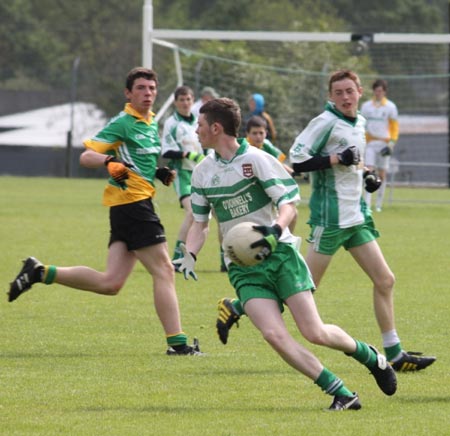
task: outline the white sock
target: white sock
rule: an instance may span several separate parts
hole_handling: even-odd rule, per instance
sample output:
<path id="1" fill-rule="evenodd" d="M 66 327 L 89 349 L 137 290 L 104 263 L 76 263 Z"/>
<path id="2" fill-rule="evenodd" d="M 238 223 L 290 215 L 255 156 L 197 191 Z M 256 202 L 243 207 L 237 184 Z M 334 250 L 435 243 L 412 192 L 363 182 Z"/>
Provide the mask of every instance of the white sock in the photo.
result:
<path id="1" fill-rule="evenodd" d="M 400 343 L 400 340 L 397 333 L 395 329 L 382 333 L 383 345 L 384 348 L 392 347 L 393 346 Z"/>
<path id="2" fill-rule="evenodd" d="M 387 182 L 384 180 L 381 185 L 377 192 L 376 207 L 377 208 L 381 209 L 382 207 L 385 191 Z"/>
<path id="3" fill-rule="evenodd" d="M 366 192 L 365 195 L 365 201 L 366 203 L 369 207 L 370 209 L 371 203 L 371 198 L 372 194 L 368 192 Z"/>

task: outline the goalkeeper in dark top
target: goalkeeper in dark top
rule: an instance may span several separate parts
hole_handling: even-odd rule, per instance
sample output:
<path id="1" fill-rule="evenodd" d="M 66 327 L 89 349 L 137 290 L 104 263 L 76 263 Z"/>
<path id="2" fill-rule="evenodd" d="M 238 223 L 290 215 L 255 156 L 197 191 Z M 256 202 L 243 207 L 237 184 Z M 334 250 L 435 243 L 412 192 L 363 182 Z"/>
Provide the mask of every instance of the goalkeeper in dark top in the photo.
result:
<path id="1" fill-rule="evenodd" d="M 168 167 L 156 168 L 161 149 L 157 125 L 151 108 L 157 95 L 158 75 L 152 70 L 138 66 L 130 71 L 126 79 L 125 95 L 128 101 L 123 111 L 111 120 L 95 137 L 85 141 L 86 150 L 81 155 L 80 162 L 84 167 L 93 168 L 105 166 L 110 176 L 108 183 L 104 191 L 103 204 L 110 207 L 110 238 L 106 272 L 100 272 L 86 266 L 58 267 L 54 265 L 45 265 L 33 257 L 26 259 L 22 269 L 9 287 L 9 302 L 13 301 L 37 283 L 51 284 L 55 283 L 82 290 L 104 295 L 116 295 L 124 285 L 138 260 L 152 276 L 155 308 L 164 330 L 168 347 L 167 355 L 190 355 L 201 354 L 196 343 L 192 346 L 187 344 L 187 336 L 182 330 L 173 268 L 169 254 L 164 229 L 154 209 L 152 199 L 155 193 L 155 177 L 168 187 L 176 175 Z"/>
<path id="2" fill-rule="evenodd" d="M 362 197 L 363 190 L 373 192 L 380 186 L 381 182 L 375 173 L 368 171 L 361 158 L 364 154 L 365 144 L 365 120 L 358 112 L 358 105 L 362 92 L 359 78 L 354 72 L 347 70 L 334 72 L 329 81 L 329 99 L 324 112 L 312 120 L 296 139 L 290 150 L 290 162 L 296 173 L 312 172 L 312 192 L 309 204 L 310 210 L 309 223 L 311 230 L 308 240 L 309 244 L 306 260 L 317 288 L 335 253 L 343 246 L 373 282 L 373 296 L 375 316 L 378 323 L 386 356 L 396 371 L 411 371 L 424 369 L 435 361 L 435 357 L 427 357 L 404 351 L 395 325 L 393 291 L 395 277 L 388 265 L 376 240 L 380 236 L 374 225 L 370 210 Z M 219 303 L 219 315 L 217 326 L 222 342 L 226 341 L 229 329 L 243 312 L 238 300 L 222 299 Z"/>

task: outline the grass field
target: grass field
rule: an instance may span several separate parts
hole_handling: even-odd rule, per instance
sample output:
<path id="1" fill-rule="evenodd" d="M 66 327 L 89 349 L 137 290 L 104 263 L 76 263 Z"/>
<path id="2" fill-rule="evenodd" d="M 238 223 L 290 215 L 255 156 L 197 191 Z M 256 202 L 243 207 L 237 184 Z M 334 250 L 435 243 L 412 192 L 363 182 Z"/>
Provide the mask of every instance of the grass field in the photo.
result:
<path id="1" fill-rule="evenodd" d="M 313 383 L 290 368 L 266 345 L 247 318 L 242 319 L 239 329 L 232 329 L 227 347 L 220 343 L 214 331 L 218 297 L 234 295 L 225 274 L 218 272 L 219 262 L 215 223 L 211 225 L 210 237 L 199 257 L 197 269 L 199 282 L 187 281 L 177 274 L 177 287 L 186 334 L 199 337 L 205 357 L 167 357 L 165 339 L 152 303 L 151 278 L 139 264 L 118 297 L 110 298 L 60 287 L 38 285 L 13 303 L 7 303 L 6 295 L 0 300 L 1 334 L 0 361 L 0 435 L 146 435 L 170 436 L 319 435 L 450 435 L 449 283 L 450 279 L 450 190 L 438 191 L 395 189 L 395 199 L 427 199 L 435 195 L 447 204 L 393 203 L 374 217 L 381 234 L 380 244 L 397 278 L 396 293 L 397 328 L 406 349 L 422 351 L 437 356 L 439 361 L 422 373 L 399 374 L 399 387 L 396 396 L 386 397 L 380 392 L 365 368 L 341 353 L 309 345 L 326 366 L 343 378 L 351 389 L 358 391 L 364 408 L 358 412 L 332 413 L 322 411 L 332 402 Z M 105 180 L 0 177 L 0 274 L 2 290 L 6 291 L 25 257 L 32 254 L 45 263 L 60 265 L 86 264 L 100 270 L 104 268 L 108 235 L 107 210 L 100 203 Z M 373 313 L 370 282 L 343 250 L 336 257 L 315 297 L 324 321 L 339 324 L 354 336 L 382 347 Z M 172 248 L 182 215 L 172 189 L 159 186 L 156 202 Z M 299 205 L 298 235 L 306 236 L 307 204 Z M 301 342 L 306 343 L 295 330 L 291 318 L 285 314 L 288 327 Z M 308 197 L 308 185 L 301 189 Z"/>

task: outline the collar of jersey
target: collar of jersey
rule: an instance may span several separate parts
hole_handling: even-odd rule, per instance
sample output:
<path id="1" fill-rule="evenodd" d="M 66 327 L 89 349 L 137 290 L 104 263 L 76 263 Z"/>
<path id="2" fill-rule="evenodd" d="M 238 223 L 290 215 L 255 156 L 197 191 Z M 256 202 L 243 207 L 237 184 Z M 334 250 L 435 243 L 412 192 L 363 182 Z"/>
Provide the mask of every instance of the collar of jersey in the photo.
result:
<path id="1" fill-rule="evenodd" d="M 174 114 L 175 119 L 176 119 L 179 121 L 183 121 L 191 125 L 192 125 L 197 121 L 194 115 L 191 112 L 190 119 L 180 114 L 179 112 L 175 111 Z"/>
<path id="2" fill-rule="evenodd" d="M 228 160 L 223 159 L 216 151 L 215 154 L 215 159 L 218 161 L 225 163 L 230 163 L 238 156 L 243 154 L 248 149 L 249 145 L 249 144 L 245 138 L 238 138 L 237 141 L 240 145 L 232 159 Z"/>
<path id="3" fill-rule="evenodd" d="M 352 125 L 353 126 L 355 126 L 358 119 L 358 115 L 356 116 L 354 121 L 351 120 L 338 110 L 336 108 L 334 104 L 334 103 L 329 101 L 324 109 L 332 113 L 339 118 L 344 121 Z"/>
<path id="4" fill-rule="evenodd" d="M 379 102 L 374 98 L 372 98 L 373 103 L 377 106 L 379 107 L 382 106 L 386 105 L 388 100 L 386 97 L 383 97 Z"/>
<path id="5" fill-rule="evenodd" d="M 263 145 L 263 143 L 260 145 L 259 146 L 252 143 L 249 137 L 247 137 L 245 138 L 249 145 L 250 145 L 257 148 L 262 149 Z"/>
<path id="6" fill-rule="evenodd" d="M 151 124 L 153 120 L 153 116 L 156 115 L 152 112 L 150 112 L 150 117 L 148 120 L 144 118 L 141 114 L 134 109 L 130 103 L 126 103 L 124 108 L 124 112 L 138 119 L 137 120 L 137 121 L 141 121 L 146 123 L 147 124 Z"/>

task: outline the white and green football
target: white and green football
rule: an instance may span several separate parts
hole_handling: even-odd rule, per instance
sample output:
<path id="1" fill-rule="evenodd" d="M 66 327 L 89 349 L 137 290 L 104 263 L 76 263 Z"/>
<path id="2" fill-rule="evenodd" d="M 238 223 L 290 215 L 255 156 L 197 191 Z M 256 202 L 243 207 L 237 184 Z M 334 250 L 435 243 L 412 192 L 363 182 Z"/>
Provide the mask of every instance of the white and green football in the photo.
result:
<path id="1" fill-rule="evenodd" d="M 257 259 L 256 255 L 261 251 L 261 247 L 250 248 L 251 244 L 263 238 L 263 235 L 259 232 L 253 229 L 253 226 L 257 226 L 257 224 L 250 222 L 243 222 L 236 225 L 229 230 L 225 236 L 223 242 L 225 253 L 230 259 L 234 263 L 240 266 L 252 266 L 261 262 L 263 260 Z"/>

